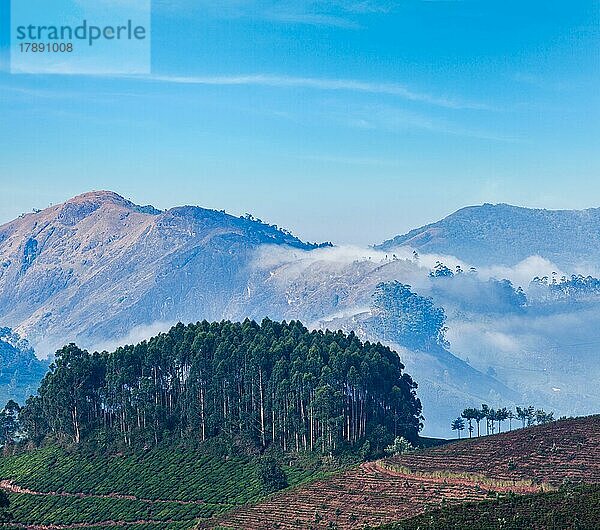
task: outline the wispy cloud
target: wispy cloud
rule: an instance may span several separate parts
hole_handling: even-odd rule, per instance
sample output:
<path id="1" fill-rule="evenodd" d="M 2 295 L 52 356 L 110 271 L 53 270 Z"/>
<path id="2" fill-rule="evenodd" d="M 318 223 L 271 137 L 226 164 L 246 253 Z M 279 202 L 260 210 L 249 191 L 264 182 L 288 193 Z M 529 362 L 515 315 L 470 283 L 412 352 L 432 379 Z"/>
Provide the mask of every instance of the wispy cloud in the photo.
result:
<path id="1" fill-rule="evenodd" d="M 435 96 L 422 92 L 415 91 L 397 83 L 385 83 L 371 82 L 349 79 L 341 79 L 254 74 L 248 75 L 218 76 L 192 76 L 158 75 L 145 76 L 140 78 L 160 82 L 197 85 L 236 86 L 249 85 L 288 88 L 304 88 L 321 90 L 358 92 L 396 96 L 406 100 L 447 108 L 456 109 L 495 110 L 485 103 L 463 101 L 442 97 Z"/>
<path id="2" fill-rule="evenodd" d="M 155 0 L 155 7 L 171 10 L 180 10 L 201 9 L 212 16 L 220 18 L 245 18 L 260 19 L 288 24 L 296 24 L 320 26 L 328 26 L 352 29 L 361 28 L 360 15 L 379 14 L 388 13 L 396 8 L 400 3 L 396 0 L 286 0 L 282 1 L 266 0 L 233 0 L 226 2 L 211 0 Z"/>

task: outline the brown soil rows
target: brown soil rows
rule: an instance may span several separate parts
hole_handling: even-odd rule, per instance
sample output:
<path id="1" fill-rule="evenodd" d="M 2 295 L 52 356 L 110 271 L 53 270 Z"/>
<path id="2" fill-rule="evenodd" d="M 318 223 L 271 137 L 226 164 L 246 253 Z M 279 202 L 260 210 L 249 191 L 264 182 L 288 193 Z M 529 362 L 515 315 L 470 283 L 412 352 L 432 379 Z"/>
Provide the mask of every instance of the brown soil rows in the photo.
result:
<path id="1" fill-rule="evenodd" d="M 489 492 L 533 493 L 541 490 L 544 484 L 558 486 L 565 480 L 600 483 L 600 416 L 586 418 L 560 421 L 555 423 L 451 444 L 387 460 L 382 463 L 369 463 L 330 478 L 277 494 L 256 505 L 243 507 L 208 521 L 202 521 L 197 528 L 213 528 L 219 525 L 241 530 L 314 529 L 334 526 L 341 530 L 360 528 L 367 524 L 375 526 L 412 517 L 435 507 L 485 499 Z"/>
<path id="2" fill-rule="evenodd" d="M 389 464 L 424 473 L 446 472 L 455 473 L 481 474 L 491 479 L 511 481 L 530 481 L 558 486 L 565 480 L 582 481 L 590 483 L 600 482 L 600 415 L 583 419 L 565 420 L 546 425 L 533 427 L 492 436 L 466 440 L 425 451 L 390 459 Z"/>
<path id="3" fill-rule="evenodd" d="M 464 479 L 449 479 L 417 477 L 388 470 L 375 463 L 368 463 L 327 480 L 313 483 L 299 489 L 279 494 L 258 505 L 241 508 L 208 522 L 201 522 L 198 528 L 210 528 L 220 525 L 237 529 L 268 530 L 274 529 L 325 528 L 333 523 L 340 529 L 359 528 L 366 524 L 377 525 L 410 517 L 444 504 L 452 504 L 486 499 L 489 489 Z M 529 487 L 525 492 L 539 491 L 539 488 Z"/>

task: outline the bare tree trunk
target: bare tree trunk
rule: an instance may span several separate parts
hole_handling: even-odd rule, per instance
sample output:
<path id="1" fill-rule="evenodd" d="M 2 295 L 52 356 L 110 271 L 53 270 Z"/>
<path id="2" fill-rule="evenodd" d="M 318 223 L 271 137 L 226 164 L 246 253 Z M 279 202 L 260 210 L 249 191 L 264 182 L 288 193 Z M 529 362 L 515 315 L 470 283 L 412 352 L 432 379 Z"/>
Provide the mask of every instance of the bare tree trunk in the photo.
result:
<path id="1" fill-rule="evenodd" d="M 260 407 L 261 429 L 261 436 L 262 446 L 265 447 L 266 445 L 265 429 L 264 410 L 264 394 L 262 380 L 262 370 L 259 370 L 259 379 L 260 401 Z"/>

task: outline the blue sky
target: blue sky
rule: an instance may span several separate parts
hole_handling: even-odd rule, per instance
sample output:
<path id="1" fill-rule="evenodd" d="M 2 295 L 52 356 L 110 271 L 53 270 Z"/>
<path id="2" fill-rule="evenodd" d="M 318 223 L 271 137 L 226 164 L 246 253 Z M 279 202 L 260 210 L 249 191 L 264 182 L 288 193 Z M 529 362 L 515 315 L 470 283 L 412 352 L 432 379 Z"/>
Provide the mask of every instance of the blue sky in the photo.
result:
<path id="1" fill-rule="evenodd" d="M 470 204 L 500 202 L 546 208 L 580 208 L 600 206 L 600 5 L 599 1 L 417 1 L 335 0 L 330 2 L 247 0 L 154 0 L 152 23 L 152 74 L 146 76 L 14 75 L 0 70 L 0 222 L 91 189 L 111 189 L 139 203 L 165 208 L 182 204 L 195 204 L 239 214 L 247 212 L 289 229 L 305 239 L 364 244 L 376 243 Z M 0 32 L 8 29 L 2 19 Z"/>

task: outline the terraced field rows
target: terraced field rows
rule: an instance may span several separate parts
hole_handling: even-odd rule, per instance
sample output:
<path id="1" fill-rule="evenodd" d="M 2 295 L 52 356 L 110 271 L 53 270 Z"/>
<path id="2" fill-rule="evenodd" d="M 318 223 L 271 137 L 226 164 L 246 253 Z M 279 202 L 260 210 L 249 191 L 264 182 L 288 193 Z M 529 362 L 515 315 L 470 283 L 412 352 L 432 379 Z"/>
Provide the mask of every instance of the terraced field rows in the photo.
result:
<path id="1" fill-rule="evenodd" d="M 169 528 L 186 529 L 194 526 L 198 520 L 208 518 L 249 502 L 256 502 L 264 495 L 258 479 L 256 458 L 229 458 L 212 456 L 192 450 L 160 449 L 129 455 L 105 456 L 66 451 L 56 447 L 48 447 L 17 456 L 0 458 L 0 486 L 9 493 L 12 511 L 21 528 L 75 528 L 96 525 L 131 528 L 132 523 L 143 521 L 150 530 L 161 524 L 170 524 Z M 290 484 L 296 484 L 312 476 L 320 476 L 317 463 L 292 458 L 291 465 L 286 465 L 285 471 Z"/>
<path id="2" fill-rule="evenodd" d="M 446 504 L 487 499 L 488 491 L 474 484 L 466 484 L 460 481 L 455 482 L 407 477 L 387 470 L 374 463 L 369 463 L 325 481 L 318 481 L 300 489 L 285 492 L 255 506 L 238 509 L 212 521 L 200 524 L 198 528 L 211 528 L 221 525 L 228 528 L 265 530 L 270 529 L 325 528 L 334 525 L 339 528 L 358 528 L 367 524 L 376 525 L 405 518 Z"/>
<path id="3" fill-rule="evenodd" d="M 243 507 L 200 523 L 198 528 L 224 527 L 244 530 L 337 528 L 341 530 L 360 528 L 405 520 L 436 509 L 484 499 L 508 493 L 529 494 L 559 486 L 566 479 L 600 484 L 600 416 L 558 422 L 484 438 L 462 441 L 375 463 L 369 463 L 342 474 L 276 495 L 254 506 Z"/>
<path id="4" fill-rule="evenodd" d="M 600 482 L 600 416 L 594 416 L 584 419 L 564 420 L 549 424 L 476 439 L 466 440 L 425 451 L 388 460 L 390 465 L 424 473 L 433 473 L 437 472 L 479 474 L 494 479 L 508 481 L 532 481 L 536 483 L 547 483 L 557 486 L 567 479 L 575 481 Z"/>
<path id="5" fill-rule="evenodd" d="M 394 524 L 382 526 L 378 530 L 463 530 L 469 528 L 480 530 L 560 530 L 564 529 L 593 530 L 600 528 L 600 484 L 565 489 L 550 493 L 522 496 L 514 496 L 474 503 L 446 507 Z"/>

